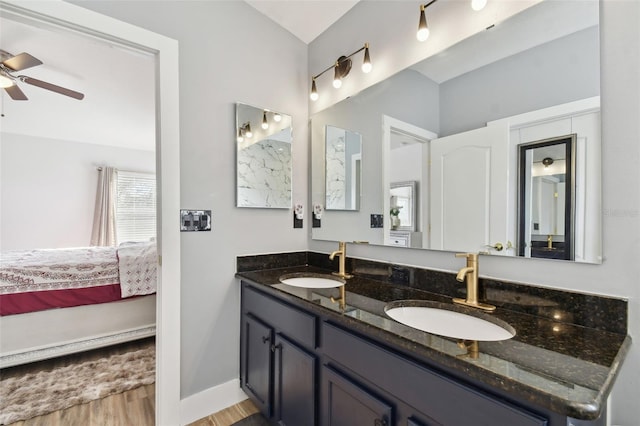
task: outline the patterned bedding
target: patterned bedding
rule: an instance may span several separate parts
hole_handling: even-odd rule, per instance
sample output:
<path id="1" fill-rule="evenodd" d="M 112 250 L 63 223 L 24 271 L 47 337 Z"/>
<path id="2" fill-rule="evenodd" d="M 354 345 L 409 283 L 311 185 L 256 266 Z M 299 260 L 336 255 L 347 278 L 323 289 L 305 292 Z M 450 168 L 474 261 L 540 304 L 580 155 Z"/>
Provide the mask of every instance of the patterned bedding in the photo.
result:
<path id="1" fill-rule="evenodd" d="M 153 293 L 156 289 L 155 284 L 157 256 L 154 243 L 125 243 L 118 247 L 98 247 L 59 249 L 24 250 L 3 252 L 0 256 L 0 315 L 7 315 L 30 312 L 40 310 L 109 302 L 126 297 Z M 119 261 L 119 253 L 122 249 L 124 261 Z M 125 285 L 121 285 L 121 275 L 125 277 Z M 141 256 L 141 263 L 137 263 L 136 255 Z"/>

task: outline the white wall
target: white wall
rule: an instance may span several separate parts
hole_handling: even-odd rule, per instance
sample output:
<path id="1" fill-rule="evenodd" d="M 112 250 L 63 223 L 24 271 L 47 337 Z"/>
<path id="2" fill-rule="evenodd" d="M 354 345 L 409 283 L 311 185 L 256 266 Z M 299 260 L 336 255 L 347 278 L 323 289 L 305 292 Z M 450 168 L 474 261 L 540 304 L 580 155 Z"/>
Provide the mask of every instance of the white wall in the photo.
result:
<path id="1" fill-rule="evenodd" d="M 629 300 L 629 332 L 637 342 L 640 338 L 640 286 L 637 262 L 640 257 L 640 167 L 640 83 L 640 2 L 633 0 L 601 2 L 601 69 L 603 192 L 603 245 L 604 260 L 602 265 L 577 264 L 568 262 L 481 256 L 481 276 L 625 298 Z M 435 47 L 415 42 L 415 31 L 419 2 L 360 2 L 339 22 L 309 45 L 310 73 L 345 49 L 345 40 L 366 40 L 370 42 L 374 71 L 365 78 L 351 78 L 351 86 L 344 84 L 339 95 L 334 93 L 323 103 L 310 104 L 311 112 L 319 111 L 337 100 L 350 95 L 424 58 L 438 48 L 442 38 L 432 38 Z M 640 407 L 636 402 L 640 379 L 640 351 L 634 343 L 614 387 L 612 395 L 612 424 L 635 426 L 640 416 Z M 354 256 L 453 271 L 462 266 L 452 253 L 355 245 L 349 247 L 349 254 Z M 430 17 L 432 37 L 437 34 L 435 25 L 449 25 L 457 21 L 456 27 L 483 28 L 461 10 L 454 21 L 439 22 L 434 15 Z M 326 252 L 335 249 L 335 243 L 310 241 L 310 250 Z M 513 7 L 517 5 L 526 6 L 525 2 L 497 2 Z"/>
<path id="2" fill-rule="evenodd" d="M 292 229 L 292 210 L 239 209 L 235 207 L 235 101 L 290 114 L 293 118 L 293 202 L 304 204 L 309 212 L 307 184 L 308 175 L 307 46 L 302 42 L 242 1 L 78 1 L 79 5 L 178 40 L 180 49 L 181 203 L 183 208 L 212 210 L 212 232 L 182 233 L 181 318 L 181 394 L 183 398 L 237 378 L 239 370 L 239 285 L 234 276 L 236 255 L 303 250 L 307 249 L 308 220 L 304 229 Z"/>
<path id="3" fill-rule="evenodd" d="M 97 165 L 107 165 L 126 170 L 153 172 L 155 168 L 155 152 L 45 138 L 2 133 L 0 140 L 0 203 L 2 220 L 0 224 L 0 246 L 2 250 L 45 248 L 81 247 L 90 245 L 97 180 Z"/>

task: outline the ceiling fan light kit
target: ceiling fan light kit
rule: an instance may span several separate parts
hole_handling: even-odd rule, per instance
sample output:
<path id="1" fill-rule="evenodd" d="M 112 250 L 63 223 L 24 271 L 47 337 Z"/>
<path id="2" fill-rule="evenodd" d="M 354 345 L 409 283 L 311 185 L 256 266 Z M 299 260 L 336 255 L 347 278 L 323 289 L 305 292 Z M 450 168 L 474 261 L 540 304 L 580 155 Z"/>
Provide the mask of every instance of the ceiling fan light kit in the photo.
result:
<path id="1" fill-rule="evenodd" d="M 43 62 L 29 54 L 24 52 L 14 56 L 3 50 L 0 50 L 0 85 L 13 100 L 29 100 L 17 84 L 18 82 L 27 84 L 80 100 L 84 99 L 84 94 L 70 89 L 66 88 L 41 80 L 24 75 L 16 75 L 13 73 L 29 68 L 43 64 Z"/>

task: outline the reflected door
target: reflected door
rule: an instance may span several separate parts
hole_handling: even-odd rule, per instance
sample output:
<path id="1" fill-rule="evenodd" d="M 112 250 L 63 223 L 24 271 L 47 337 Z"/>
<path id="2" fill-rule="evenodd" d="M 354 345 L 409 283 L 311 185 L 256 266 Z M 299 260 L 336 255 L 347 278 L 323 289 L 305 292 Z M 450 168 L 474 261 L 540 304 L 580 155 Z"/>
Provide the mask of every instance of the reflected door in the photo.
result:
<path id="1" fill-rule="evenodd" d="M 506 126 L 496 125 L 437 139 L 431 141 L 431 248 L 450 251 L 483 252 L 488 251 L 492 254 L 507 254 L 506 248 L 500 251 L 489 249 L 499 243 L 507 247 L 508 234 L 507 225 L 508 133 Z"/>

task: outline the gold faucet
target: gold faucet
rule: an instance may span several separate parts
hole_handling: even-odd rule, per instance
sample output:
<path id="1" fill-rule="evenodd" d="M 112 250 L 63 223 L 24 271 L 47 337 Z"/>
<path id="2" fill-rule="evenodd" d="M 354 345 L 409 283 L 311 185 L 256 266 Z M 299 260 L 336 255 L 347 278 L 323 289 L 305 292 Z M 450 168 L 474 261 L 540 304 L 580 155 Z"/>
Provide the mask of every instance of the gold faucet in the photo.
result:
<path id="1" fill-rule="evenodd" d="M 467 260 L 466 267 L 460 269 L 456 277 L 457 281 L 462 282 L 466 279 L 467 291 L 467 295 L 466 299 L 454 298 L 452 302 L 468 306 L 478 308 L 488 311 L 492 311 L 497 308 L 494 306 L 478 302 L 478 254 L 472 253 L 457 253 L 455 257 L 465 257 Z"/>
<path id="2" fill-rule="evenodd" d="M 339 242 L 339 249 L 331 253 L 329 257 L 330 260 L 333 260 L 335 256 L 339 256 L 339 272 L 333 272 L 332 274 L 344 279 L 348 279 L 353 277 L 353 275 L 346 273 L 346 242 Z"/>
<path id="3" fill-rule="evenodd" d="M 339 277 L 344 279 L 348 279 L 353 277 L 353 275 L 346 273 L 346 242 L 339 242 L 339 249 L 331 253 L 329 257 L 330 260 L 333 260 L 335 256 L 339 256 L 339 272 L 332 272 L 332 274 Z M 334 303 L 339 303 L 340 310 L 344 311 L 346 307 L 346 283 L 339 287 L 340 293 L 340 298 L 336 300 L 333 296 L 329 299 Z"/>
<path id="4" fill-rule="evenodd" d="M 547 247 L 548 249 L 552 249 L 553 247 L 553 239 L 552 235 L 548 235 L 547 240 Z"/>

